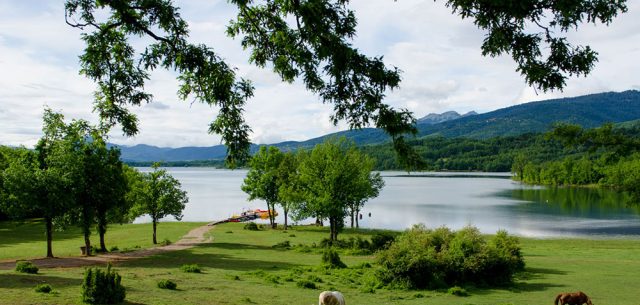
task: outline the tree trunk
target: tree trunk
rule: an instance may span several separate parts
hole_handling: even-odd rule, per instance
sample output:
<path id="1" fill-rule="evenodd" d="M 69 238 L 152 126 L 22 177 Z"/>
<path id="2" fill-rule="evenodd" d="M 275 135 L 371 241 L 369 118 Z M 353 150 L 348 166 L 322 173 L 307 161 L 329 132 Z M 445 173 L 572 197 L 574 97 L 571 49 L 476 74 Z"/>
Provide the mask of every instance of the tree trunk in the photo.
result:
<path id="1" fill-rule="evenodd" d="M 353 208 L 351 209 L 350 210 L 350 226 L 353 230 L 354 226 L 354 212 L 355 212 Z"/>
<path id="2" fill-rule="evenodd" d="M 359 228 L 359 222 L 360 214 L 360 210 L 358 209 L 356 209 L 356 228 Z"/>
<path id="3" fill-rule="evenodd" d="M 283 208 L 284 214 L 284 229 L 286 232 L 288 225 L 288 208 Z"/>
<path id="4" fill-rule="evenodd" d="M 105 216 L 99 216 L 97 227 L 100 239 L 100 251 L 103 252 L 107 252 L 106 246 L 104 238 L 107 228 L 107 224 L 105 218 Z"/>
<path id="5" fill-rule="evenodd" d="M 84 237 L 85 245 L 86 249 L 85 256 L 90 256 L 91 254 L 91 248 L 90 235 L 90 231 L 88 230 L 83 230 L 84 232 Z"/>
<path id="6" fill-rule="evenodd" d="M 53 225 L 52 218 L 48 217 L 45 218 L 46 225 L 46 229 L 47 247 L 47 257 L 49 258 L 53 258 L 52 247 L 53 229 Z"/>
<path id="7" fill-rule="evenodd" d="M 103 231 L 99 232 L 100 240 L 100 251 L 103 252 L 107 252 L 107 251 L 104 239 L 105 233 L 106 232 Z"/>
<path id="8" fill-rule="evenodd" d="M 271 205 L 268 201 L 267 203 L 268 209 L 268 214 L 270 222 L 271 228 L 274 229 L 276 228 L 275 219 L 275 215 L 272 214 L 272 211 L 275 211 L 275 208 L 272 208 L 272 204 Z M 274 207 L 276 205 L 274 204 L 273 204 Z"/>
<path id="9" fill-rule="evenodd" d="M 157 226 L 157 220 L 154 218 L 153 220 L 152 218 L 153 235 L 153 243 L 154 245 L 157 244 L 156 230 Z"/>
<path id="10" fill-rule="evenodd" d="M 337 224 L 337 220 L 335 217 L 331 217 L 329 218 L 330 224 L 330 239 L 332 242 L 337 240 L 338 230 Z"/>

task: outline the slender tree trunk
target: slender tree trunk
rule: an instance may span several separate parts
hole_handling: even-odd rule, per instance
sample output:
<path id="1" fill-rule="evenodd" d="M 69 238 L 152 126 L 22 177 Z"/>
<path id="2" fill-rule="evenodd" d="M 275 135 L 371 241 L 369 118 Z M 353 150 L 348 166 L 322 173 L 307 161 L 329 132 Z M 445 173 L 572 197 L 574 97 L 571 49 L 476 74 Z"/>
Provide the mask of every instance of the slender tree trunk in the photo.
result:
<path id="1" fill-rule="evenodd" d="M 106 233 L 106 226 L 102 227 L 103 226 L 99 226 L 98 230 L 100 239 L 100 251 L 103 252 L 107 252 L 105 241 L 104 237 Z"/>
<path id="2" fill-rule="evenodd" d="M 335 241 L 337 240 L 338 230 L 338 222 L 336 218 L 334 217 L 329 217 L 330 225 L 330 239 L 331 241 Z"/>
<path id="3" fill-rule="evenodd" d="M 355 211 L 352 207 L 350 210 L 350 226 L 353 230 L 354 226 L 354 213 Z"/>
<path id="4" fill-rule="evenodd" d="M 91 254 L 91 248 L 90 235 L 90 231 L 88 230 L 83 230 L 84 232 L 84 237 L 86 252 L 85 251 L 85 256 L 90 256 Z"/>
<path id="5" fill-rule="evenodd" d="M 284 208 L 283 206 L 284 216 L 284 229 L 286 232 L 288 225 L 288 208 Z"/>
<path id="6" fill-rule="evenodd" d="M 275 215 L 271 214 L 273 213 L 271 212 L 276 210 L 272 208 L 272 203 L 271 205 L 268 201 L 267 204 L 268 210 L 268 214 L 270 222 L 271 228 L 274 229 L 276 228 L 275 221 Z"/>
<path id="7" fill-rule="evenodd" d="M 157 226 L 157 221 L 154 217 L 152 220 L 153 234 L 153 243 L 154 245 L 157 244 L 156 230 Z"/>
<path id="8" fill-rule="evenodd" d="M 97 228 L 98 234 L 99 232 L 100 242 L 100 251 L 103 252 L 107 252 L 106 246 L 104 238 L 105 235 L 107 230 L 107 225 L 106 216 L 104 215 L 98 215 Z"/>
<path id="9" fill-rule="evenodd" d="M 359 221 L 360 213 L 360 209 L 356 209 L 356 228 L 359 228 Z"/>
<path id="10" fill-rule="evenodd" d="M 53 229 L 53 225 L 52 218 L 48 217 L 45 217 L 46 227 L 47 248 L 47 257 L 49 258 L 53 258 L 52 247 Z"/>

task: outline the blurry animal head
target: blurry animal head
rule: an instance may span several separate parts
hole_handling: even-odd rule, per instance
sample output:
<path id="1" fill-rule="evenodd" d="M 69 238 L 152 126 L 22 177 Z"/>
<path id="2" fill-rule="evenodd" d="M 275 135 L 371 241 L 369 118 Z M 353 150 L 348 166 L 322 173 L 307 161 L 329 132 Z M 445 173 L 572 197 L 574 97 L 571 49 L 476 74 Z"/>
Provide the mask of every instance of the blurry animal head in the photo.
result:
<path id="1" fill-rule="evenodd" d="M 346 303 L 344 297 L 340 292 L 336 291 L 323 291 L 319 296 L 319 305 L 346 305 Z"/>

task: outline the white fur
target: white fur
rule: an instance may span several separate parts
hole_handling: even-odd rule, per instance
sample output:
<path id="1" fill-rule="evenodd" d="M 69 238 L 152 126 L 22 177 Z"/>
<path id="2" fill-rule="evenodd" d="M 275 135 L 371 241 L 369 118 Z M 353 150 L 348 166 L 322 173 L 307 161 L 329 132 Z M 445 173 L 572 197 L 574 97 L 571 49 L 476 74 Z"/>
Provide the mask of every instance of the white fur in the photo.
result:
<path id="1" fill-rule="evenodd" d="M 344 297 L 340 292 L 336 291 L 323 291 L 319 296 L 319 305 L 346 305 L 346 303 Z"/>

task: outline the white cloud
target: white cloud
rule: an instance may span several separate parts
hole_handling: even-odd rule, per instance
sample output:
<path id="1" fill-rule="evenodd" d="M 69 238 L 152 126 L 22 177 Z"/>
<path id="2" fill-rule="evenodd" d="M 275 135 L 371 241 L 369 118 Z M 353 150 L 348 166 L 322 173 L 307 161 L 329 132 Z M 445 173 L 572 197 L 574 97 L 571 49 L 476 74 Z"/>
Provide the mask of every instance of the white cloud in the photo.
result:
<path id="1" fill-rule="evenodd" d="M 418 118 L 428 113 L 452 110 L 463 112 L 474 110 L 483 112 L 528 101 L 608 91 L 620 91 L 640 87 L 640 77 L 636 71 L 640 70 L 640 18 L 640 2 L 628 1 L 629 13 L 620 16 L 609 26 L 581 25 L 579 31 L 567 33 L 574 44 L 590 44 L 599 54 L 600 61 L 588 78 L 571 78 L 563 92 L 540 93 L 526 86 L 522 77 L 515 71 L 516 65 L 509 57 L 489 58 L 480 56 L 480 47 L 484 34 L 474 26 L 471 20 L 462 20 L 440 1 L 415 0 L 391 1 L 360 1 L 351 2 L 359 22 L 354 45 L 369 56 L 384 56 L 385 63 L 403 70 L 401 88 L 388 94 L 387 102 L 396 107 L 409 108 Z M 33 146 L 40 134 L 42 110 L 45 105 L 62 112 L 69 118 L 82 118 L 96 122 L 97 116 L 92 111 L 93 83 L 78 74 L 77 57 L 83 49 L 79 31 L 64 24 L 63 2 L 21 1 L 0 0 L 0 144 Z M 252 140 L 258 143 L 270 143 L 285 140 L 303 140 L 346 128 L 345 122 L 335 126 L 329 120 L 333 107 L 322 103 L 318 97 L 306 91 L 301 83 L 285 84 L 269 68 L 261 69 L 247 63 L 250 54 L 242 48 L 238 39 L 234 40 L 225 35 L 227 23 L 236 14 L 234 6 L 223 0 L 179 0 L 175 5 L 182 7 L 181 14 L 190 23 L 190 41 L 209 45 L 236 69 L 239 76 L 253 80 L 256 87 L 255 95 L 246 106 L 246 119 L 253 129 Z M 220 136 L 207 134 L 208 125 L 216 116 L 216 107 L 178 100 L 176 93 L 178 85 L 173 72 L 155 71 L 146 87 L 154 96 L 155 103 L 131 109 L 140 119 L 140 133 L 134 138 L 124 138 L 118 130 L 112 132 L 112 141 L 124 144 L 142 143 L 174 147 L 190 145 L 204 146 L 220 144 Z"/>

